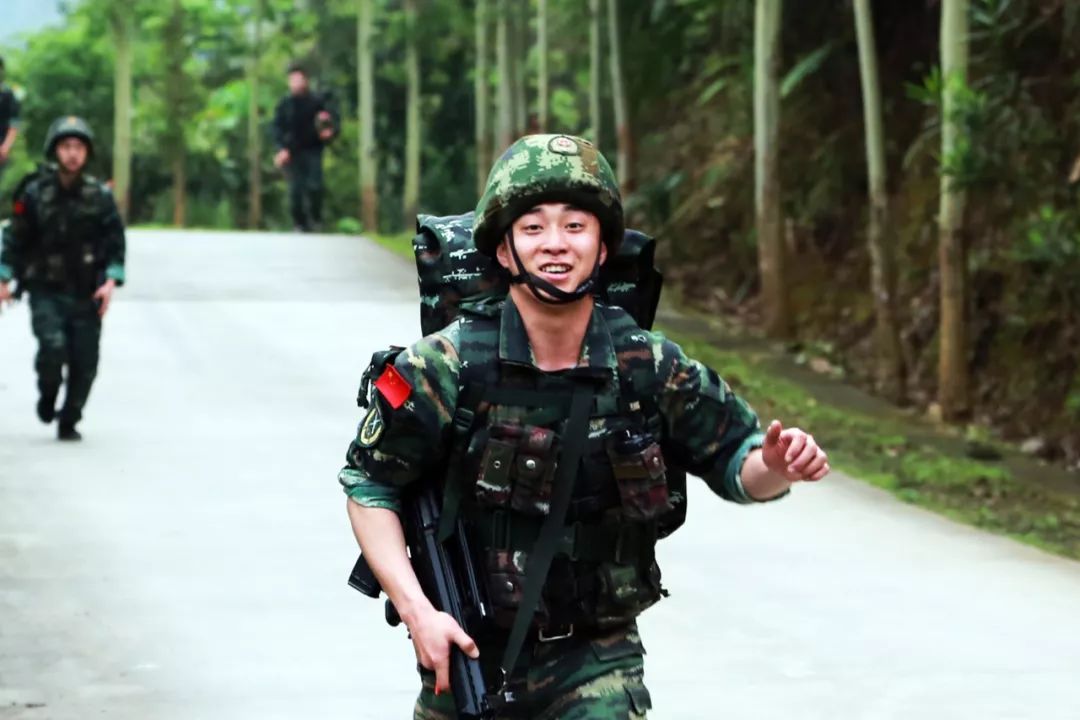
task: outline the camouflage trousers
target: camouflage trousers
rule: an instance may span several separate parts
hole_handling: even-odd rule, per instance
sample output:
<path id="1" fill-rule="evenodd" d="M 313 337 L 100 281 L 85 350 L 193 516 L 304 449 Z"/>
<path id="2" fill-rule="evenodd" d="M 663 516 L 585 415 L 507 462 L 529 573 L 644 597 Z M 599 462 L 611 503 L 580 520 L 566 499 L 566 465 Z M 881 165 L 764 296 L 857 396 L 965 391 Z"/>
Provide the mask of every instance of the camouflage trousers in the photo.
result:
<path id="1" fill-rule="evenodd" d="M 314 230 L 321 222 L 321 217 L 323 186 L 322 149 L 307 149 L 293 152 L 285 170 L 288 181 L 290 210 L 294 225 L 305 232 Z"/>
<path id="2" fill-rule="evenodd" d="M 30 294 L 30 304 L 32 328 L 39 344 L 35 362 L 40 395 L 47 402 L 55 403 L 63 378 L 63 367 L 67 365 L 67 387 L 64 404 L 59 413 L 59 422 L 73 424 L 79 421 L 97 373 L 101 324 L 95 301 L 89 298 L 80 298 L 66 293 L 32 290 Z"/>
<path id="3" fill-rule="evenodd" d="M 636 624 L 604 633 L 549 642 L 526 644 L 508 685 L 516 700 L 497 715 L 498 720 L 642 720 L 651 706 L 650 696 L 643 680 L 643 648 Z M 457 716 L 452 695 L 447 692 L 434 696 L 434 674 L 421 669 L 422 689 L 414 710 L 414 720 L 455 720 Z M 497 675 L 497 666 L 503 652 L 503 643 L 485 643 L 481 644 L 481 662 L 488 676 Z"/>

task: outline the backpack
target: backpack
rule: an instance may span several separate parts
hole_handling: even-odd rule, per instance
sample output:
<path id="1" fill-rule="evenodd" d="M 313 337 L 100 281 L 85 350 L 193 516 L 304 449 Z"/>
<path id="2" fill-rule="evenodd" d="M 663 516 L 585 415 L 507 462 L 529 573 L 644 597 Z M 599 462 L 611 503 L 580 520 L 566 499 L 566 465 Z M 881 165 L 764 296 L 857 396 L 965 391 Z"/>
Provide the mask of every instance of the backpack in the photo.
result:
<path id="1" fill-rule="evenodd" d="M 507 275 L 496 261 L 479 252 L 472 241 L 473 211 L 460 215 L 440 217 L 428 215 L 418 216 L 413 248 L 417 265 L 421 305 L 420 311 L 422 334 L 427 335 L 444 328 L 460 314 L 462 306 L 504 297 L 509 289 Z M 601 266 L 598 296 L 603 303 L 625 309 L 643 329 L 651 330 L 662 289 L 663 275 L 654 267 L 655 239 L 635 230 L 626 230 L 618 251 Z"/>
<path id="2" fill-rule="evenodd" d="M 445 217 L 419 215 L 417 221 L 417 234 L 413 240 L 420 295 L 421 332 L 426 336 L 446 327 L 463 311 L 500 300 L 507 295 L 509 288 L 508 274 L 495 260 L 478 251 L 472 240 L 473 212 Z M 636 230 L 626 230 L 618 251 L 601 266 L 597 296 L 604 304 L 623 308 L 644 330 L 652 330 L 664 278 L 654 265 L 655 239 Z M 686 515 L 686 472 L 668 463 L 668 483 L 674 508 L 659 522 L 659 533 L 662 538 L 682 525 Z"/>

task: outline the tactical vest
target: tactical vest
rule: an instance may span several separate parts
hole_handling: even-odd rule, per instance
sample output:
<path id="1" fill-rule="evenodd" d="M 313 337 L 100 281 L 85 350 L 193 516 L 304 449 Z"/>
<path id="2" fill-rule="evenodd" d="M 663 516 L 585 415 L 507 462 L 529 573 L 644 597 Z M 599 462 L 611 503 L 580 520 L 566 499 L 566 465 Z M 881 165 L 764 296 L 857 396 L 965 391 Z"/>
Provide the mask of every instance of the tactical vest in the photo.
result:
<path id="1" fill-rule="evenodd" d="M 14 231 L 29 234 L 27 262 L 22 279 L 29 285 L 89 297 L 101 283 L 105 271 L 101 232 L 106 190 L 96 179 L 85 175 L 76 187 L 67 190 L 62 187 L 55 169 L 44 167 L 24 179 L 16 191 L 16 198 L 26 192 L 35 193 L 33 217 L 17 218 Z"/>
<path id="2" fill-rule="evenodd" d="M 462 517 L 485 572 L 496 625 L 509 629 L 523 600 L 528 560 L 551 508 L 557 473 L 567 445 L 579 445 L 566 436 L 574 375 L 596 371 L 586 367 L 553 374 L 498 361 L 501 304 L 508 291 L 507 277 L 495 262 L 477 251 L 471 240 L 472 213 L 446 217 L 420 216 L 414 244 L 421 296 L 421 325 L 425 336 L 445 327 L 461 314 L 459 398 L 453 421 L 454 437 L 444 485 L 440 537 L 447 538 Z M 667 467 L 659 444 L 664 427 L 654 398 L 659 385 L 655 374 L 630 376 L 614 368 L 596 381 L 569 508 L 533 624 L 541 626 L 607 627 L 627 623 L 665 595 L 655 557 L 656 541 L 677 529 L 686 519 L 686 472 L 678 467 Z M 655 241 L 641 233 L 628 229 L 620 248 L 601 268 L 598 304 L 617 351 L 647 342 L 639 330 L 652 326 L 663 280 L 653 264 Z M 377 377 L 397 353 L 376 353 L 369 376 Z"/>
<path id="3" fill-rule="evenodd" d="M 551 506 L 555 477 L 566 440 L 563 433 L 567 420 L 571 383 L 568 374 L 595 374 L 596 368 L 578 368 L 562 373 L 547 373 L 498 362 L 499 306 L 493 303 L 466 309 L 461 320 L 459 398 L 453 421 L 454 433 L 443 492 L 442 533 L 450 533 L 458 518 L 464 519 L 485 574 L 496 626 L 509 628 L 522 601 L 528 558 Z M 656 378 L 634 382 L 616 369 L 598 375 L 590 410 L 587 436 L 556 558 L 547 577 L 535 622 L 540 626 L 606 627 L 626 623 L 664 596 L 654 547 L 659 537 L 670 530 L 675 507 L 685 509 L 685 475 L 672 488 L 659 442 L 662 433 L 661 418 L 652 398 Z M 599 306 L 616 348 L 631 347 L 628 336 L 635 333 L 644 341 L 636 322 L 621 308 Z M 378 353 L 369 374 L 377 377 L 398 352 Z"/>

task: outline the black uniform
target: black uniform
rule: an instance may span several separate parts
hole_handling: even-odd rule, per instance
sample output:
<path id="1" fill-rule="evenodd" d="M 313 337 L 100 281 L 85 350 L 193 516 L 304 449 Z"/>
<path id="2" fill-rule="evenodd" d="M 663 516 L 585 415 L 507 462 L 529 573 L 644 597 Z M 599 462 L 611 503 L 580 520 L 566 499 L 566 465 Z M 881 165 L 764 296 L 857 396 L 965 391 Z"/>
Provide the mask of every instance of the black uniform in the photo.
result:
<path id="1" fill-rule="evenodd" d="M 19 112 L 20 110 L 19 103 L 12 90 L 8 86 L 0 84 L 0 143 L 2 143 L 11 127 L 18 127 Z M 7 161 L 0 161 L 0 178 L 2 178 Z"/>
<path id="2" fill-rule="evenodd" d="M 309 91 L 299 95 L 288 94 L 278 103 L 273 123 L 273 136 L 277 149 L 287 149 L 291 155 L 285 170 L 289 185 L 290 209 L 294 224 L 299 230 L 312 231 L 321 222 L 322 194 L 323 190 L 322 153 L 324 143 L 318 136 L 317 117 L 322 110 L 330 113 L 333 127 L 338 127 L 338 119 L 336 111 L 325 95 Z"/>

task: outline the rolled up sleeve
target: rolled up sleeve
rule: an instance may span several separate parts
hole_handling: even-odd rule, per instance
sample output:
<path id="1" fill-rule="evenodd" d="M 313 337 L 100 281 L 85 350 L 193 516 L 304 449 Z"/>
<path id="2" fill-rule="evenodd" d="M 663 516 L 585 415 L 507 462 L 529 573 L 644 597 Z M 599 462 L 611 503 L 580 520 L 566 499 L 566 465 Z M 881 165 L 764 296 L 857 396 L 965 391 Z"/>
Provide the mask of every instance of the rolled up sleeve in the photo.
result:
<path id="1" fill-rule="evenodd" d="M 659 384 L 659 409 L 664 422 L 664 449 L 674 462 L 702 478 L 714 493 L 726 500 L 738 503 L 758 502 L 746 492 L 741 480 L 741 469 L 749 453 L 762 446 L 764 438 L 757 415 L 744 400 L 738 397 L 714 370 L 686 356 L 681 348 L 658 333 L 653 333 L 653 349 Z"/>

